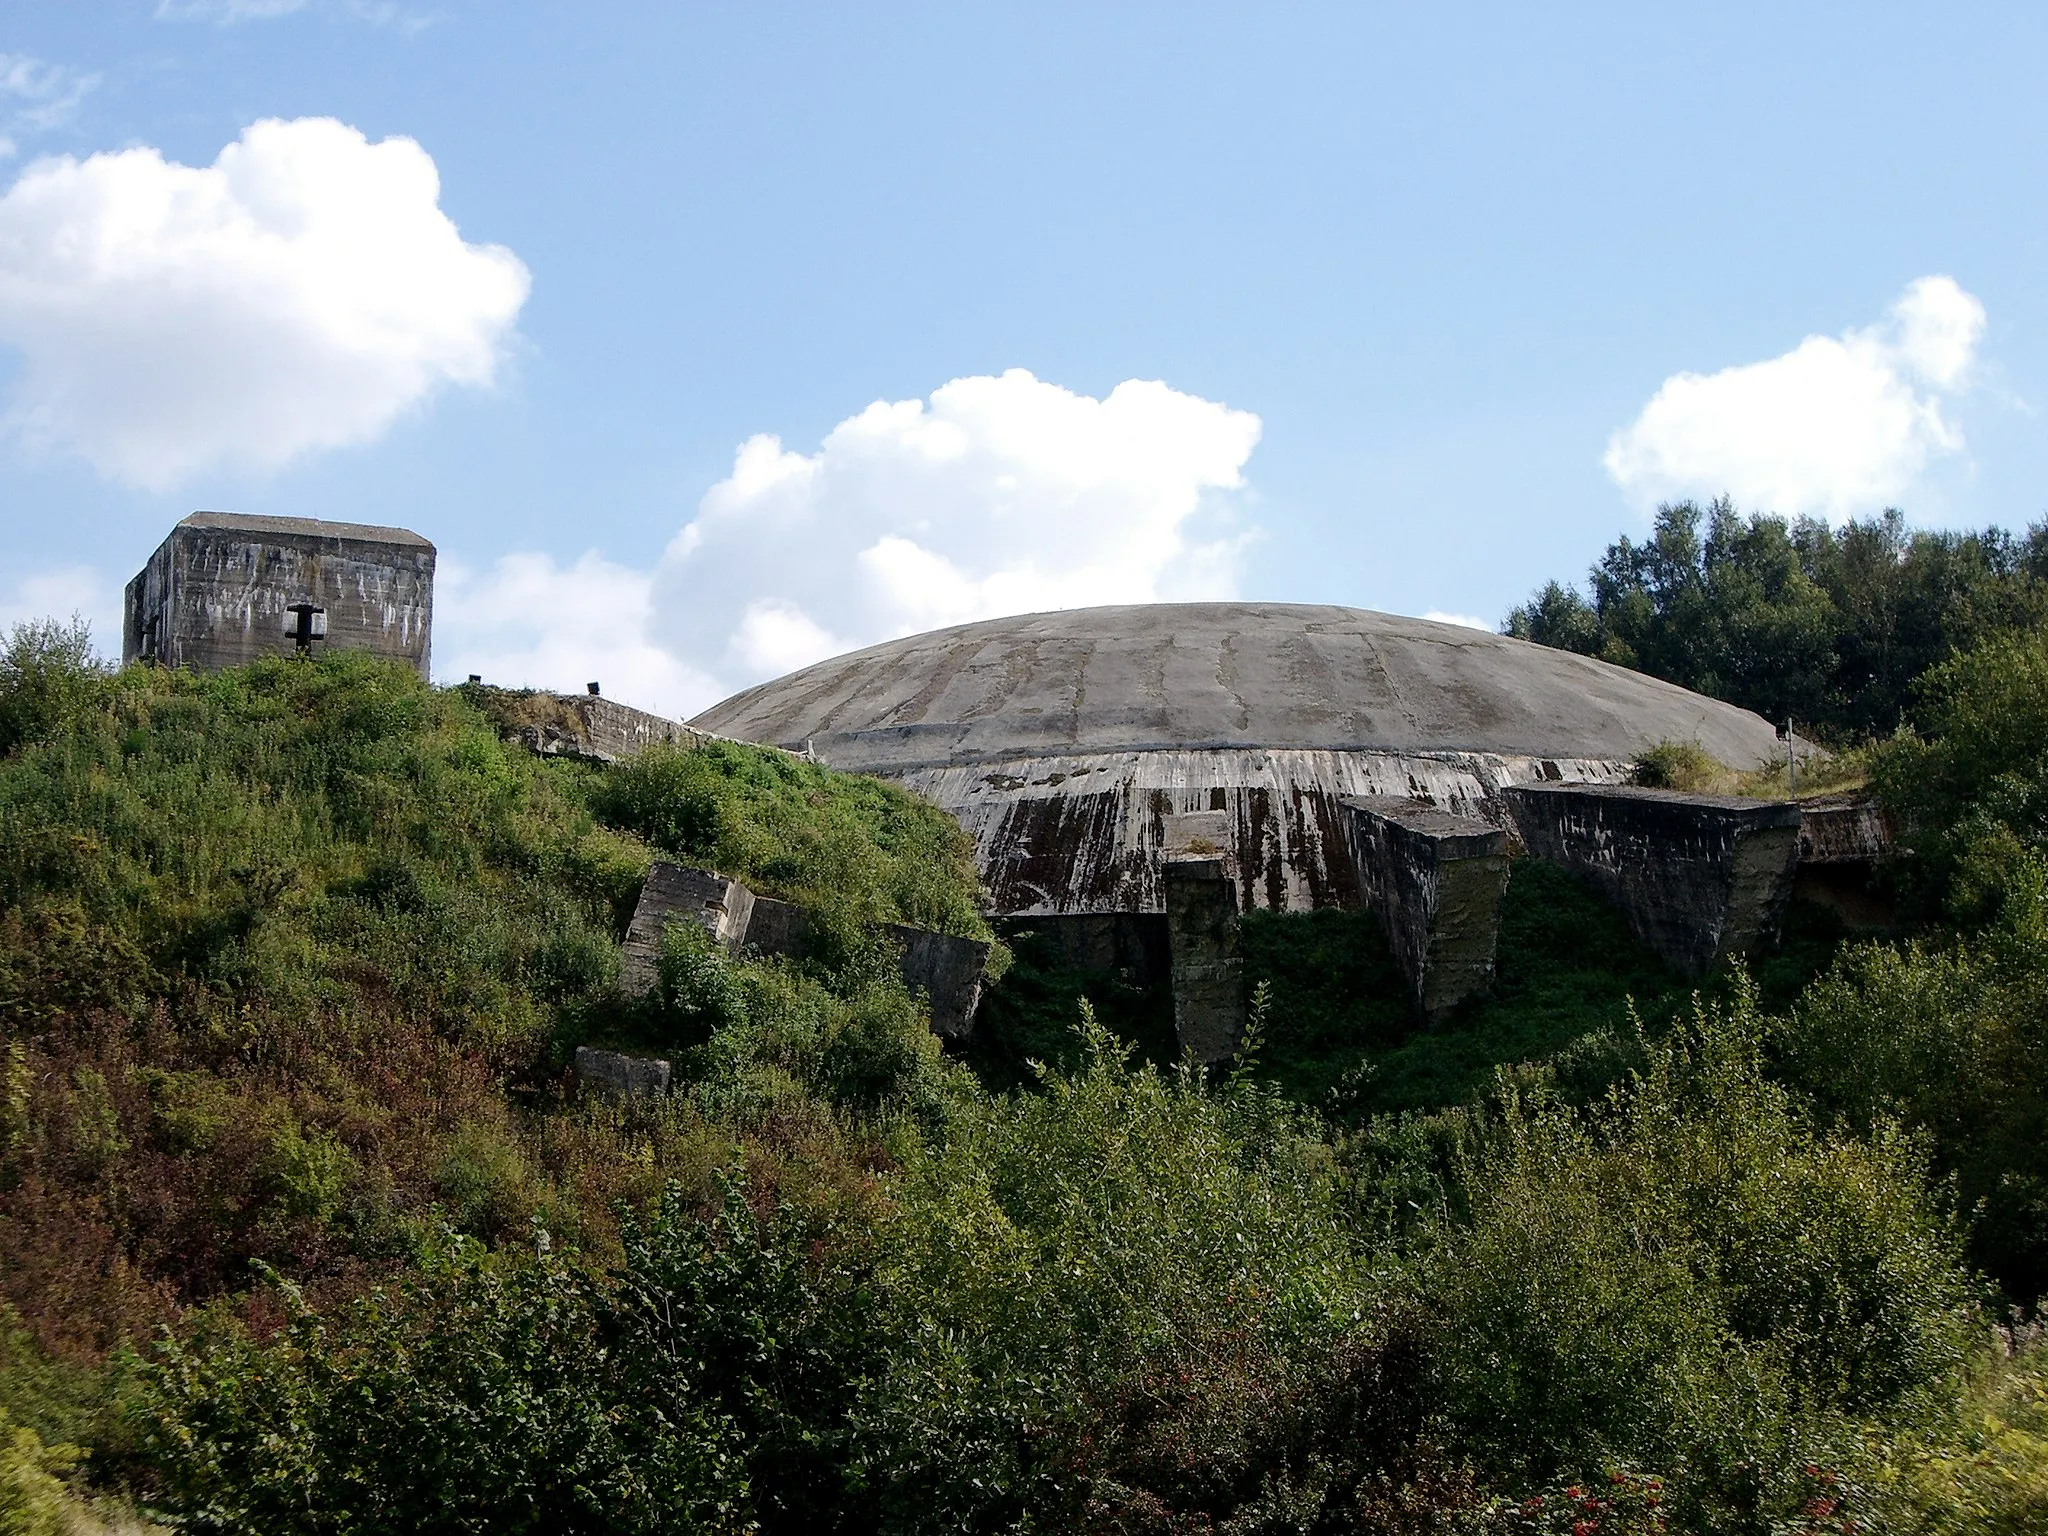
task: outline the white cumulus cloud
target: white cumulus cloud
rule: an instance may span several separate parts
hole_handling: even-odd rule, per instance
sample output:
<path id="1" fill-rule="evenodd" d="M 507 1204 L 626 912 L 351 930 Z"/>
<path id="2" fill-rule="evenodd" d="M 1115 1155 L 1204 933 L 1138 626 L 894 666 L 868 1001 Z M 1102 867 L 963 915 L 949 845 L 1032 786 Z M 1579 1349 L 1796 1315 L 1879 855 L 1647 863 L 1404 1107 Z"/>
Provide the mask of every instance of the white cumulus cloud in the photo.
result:
<path id="1" fill-rule="evenodd" d="M 1912 283 L 1880 323 L 1832 337 L 1810 336 L 1782 356 L 1705 375 L 1683 372 L 1666 380 L 1632 424 L 1612 437 L 1603 460 L 1610 477 L 1639 505 L 1679 496 L 1728 493 L 1741 505 L 1792 516 L 1814 514 L 1837 521 L 1896 502 L 1935 457 L 1961 452 L 1964 437 L 1947 412 L 1948 399 L 1970 382 L 1986 320 L 1984 306 L 1948 276 L 1926 276 Z"/>
<path id="2" fill-rule="evenodd" d="M 1491 633 L 1496 627 L 1486 619 L 1473 615 L 1441 610 L 1431 609 L 1420 616 L 1425 620 L 1485 631 Z"/>
<path id="3" fill-rule="evenodd" d="M 924 400 L 878 402 L 834 427 L 814 453 L 795 452 L 765 434 L 740 445 L 730 474 L 708 490 L 653 570 L 641 571 L 588 554 L 566 569 L 544 555 L 513 555 L 478 573 L 444 565 L 436 617 L 436 671 L 449 679 L 476 672 L 497 683 L 572 689 L 598 679 L 608 696 L 674 715 L 691 715 L 733 690 L 859 645 L 975 618 L 1085 604 L 1231 596 L 1248 531 L 1235 525 L 1233 502 L 1261 428 L 1257 417 L 1150 381 L 1125 381 L 1099 400 L 1014 371 L 953 380 Z"/>
<path id="4" fill-rule="evenodd" d="M 577 691 L 597 680 L 606 695 L 639 707 L 674 715 L 693 711 L 717 695 L 716 684 L 651 638 L 651 575 L 588 553 L 566 568 L 545 554 L 512 554 L 479 571 L 446 559 L 437 568 L 433 647 L 436 674 L 453 681 L 476 673 L 492 684 Z"/>
<path id="5" fill-rule="evenodd" d="M 977 618 L 1080 605 L 1232 595 L 1244 533 L 1230 529 L 1228 504 L 1261 431 L 1258 417 L 1152 382 L 1129 379 L 1098 400 L 1013 369 L 1000 375 L 956 378 L 924 400 L 878 402 L 836 426 L 813 454 L 790 451 L 772 436 L 757 436 L 739 448 L 731 474 L 705 494 L 695 519 L 674 539 L 657 574 L 657 622 L 664 641 L 733 688 L 855 646 Z"/>
<path id="6" fill-rule="evenodd" d="M 332 118 L 258 121 L 205 168 L 171 163 L 151 147 L 34 163 L 0 200 L 0 341 L 22 354 L 5 424 L 31 445 L 81 454 L 107 476 L 145 488 L 165 489 L 207 468 L 269 471 L 308 451 L 370 441 L 443 384 L 489 386 L 502 366 L 530 281 L 524 265 L 505 247 L 467 243 L 439 205 L 439 175 L 428 153 L 406 137 L 376 142 Z"/>

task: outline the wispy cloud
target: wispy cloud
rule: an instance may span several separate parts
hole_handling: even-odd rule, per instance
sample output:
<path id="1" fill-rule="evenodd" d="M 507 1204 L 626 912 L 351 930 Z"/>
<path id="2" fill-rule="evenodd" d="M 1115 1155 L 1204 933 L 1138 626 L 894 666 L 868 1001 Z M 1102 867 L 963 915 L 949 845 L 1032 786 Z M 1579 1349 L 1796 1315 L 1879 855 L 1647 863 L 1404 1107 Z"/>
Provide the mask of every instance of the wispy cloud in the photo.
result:
<path id="1" fill-rule="evenodd" d="M 0 159 L 17 154 L 20 140 L 58 129 L 72 118 L 86 95 L 99 83 L 100 76 L 23 55 L 0 53 Z"/>
<path id="2" fill-rule="evenodd" d="M 427 25 L 426 19 L 402 7 L 393 0 L 158 0 L 155 14 L 158 20 L 209 22 L 219 26 L 274 20 L 314 10 L 344 14 L 374 25 L 396 27 L 405 32 L 414 32 Z"/>

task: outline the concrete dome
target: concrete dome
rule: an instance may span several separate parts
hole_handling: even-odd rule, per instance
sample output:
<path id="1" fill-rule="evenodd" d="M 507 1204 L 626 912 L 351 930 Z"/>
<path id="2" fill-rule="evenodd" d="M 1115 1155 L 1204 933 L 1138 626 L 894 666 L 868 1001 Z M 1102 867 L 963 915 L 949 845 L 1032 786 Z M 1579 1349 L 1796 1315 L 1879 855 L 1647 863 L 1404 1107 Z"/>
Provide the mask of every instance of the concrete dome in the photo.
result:
<path id="1" fill-rule="evenodd" d="M 1248 603 L 1106 606 L 984 621 L 893 641 L 828 660 L 737 694 L 691 722 L 718 733 L 799 748 L 807 742 L 834 767 L 901 777 L 922 768 L 1061 756 L 1245 748 L 1426 756 L 1447 753 L 1623 762 L 1661 741 L 1693 741 L 1730 766 L 1749 769 L 1778 750 L 1772 725 L 1748 711 L 1597 660 L 1459 626 L 1336 606 Z"/>

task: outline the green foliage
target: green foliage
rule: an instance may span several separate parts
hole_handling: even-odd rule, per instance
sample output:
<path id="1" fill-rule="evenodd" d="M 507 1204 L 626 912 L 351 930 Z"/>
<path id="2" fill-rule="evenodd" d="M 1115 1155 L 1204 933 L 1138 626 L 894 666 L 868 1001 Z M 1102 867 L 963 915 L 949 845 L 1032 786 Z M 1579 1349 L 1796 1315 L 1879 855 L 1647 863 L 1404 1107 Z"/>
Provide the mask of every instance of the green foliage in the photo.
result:
<path id="1" fill-rule="evenodd" d="M 1416 1022 L 1375 913 L 1360 910 L 1249 914 L 1243 928 L 1247 979 L 1269 986 L 1274 1006 L 1261 1068 L 1293 1098 L 1350 1122 L 1370 1113 L 1436 1109 L 1469 1102 L 1486 1093 L 1499 1066 L 1550 1061 L 1561 1083 L 1577 1097 L 1597 1097 L 1632 1061 L 1633 1013 L 1659 1028 L 1684 1009 L 1692 990 L 1634 938 L 1621 914 L 1566 872 L 1534 860 L 1516 859 L 1502 903 L 1494 987 L 1431 1029 Z"/>
<path id="2" fill-rule="evenodd" d="M 111 673 L 95 656 L 88 626 L 76 616 L 67 624 L 49 620 L 13 625 L 0 649 L 0 758 L 28 742 L 61 732 L 94 705 Z"/>
<path id="3" fill-rule="evenodd" d="M 1974 1334 L 1972 1299 L 1953 1230 L 1925 1182 L 1921 1147 L 1885 1124 L 1866 1138 L 1816 1131 L 1761 1069 L 1762 1023 L 1745 988 L 1726 1010 L 1706 1008 L 1650 1056 L 1649 1070 L 1588 1113 L 1506 1089 L 1497 1126 L 1460 1155 L 1424 1266 L 1426 1291 L 1439 1311 L 1443 1410 L 1484 1464 L 1519 1476 L 1592 1475 L 1607 1461 L 1663 1467 L 1695 1521 L 1711 1528 L 1795 1510 L 1808 1495 L 1796 1472 L 1809 1462 L 1842 1467 L 1861 1461 L 1861 1424 L 1916 1424 L 1932 1412 L 1963 1366 Z"/>
<path id="4" fill-rule="evenodd" d="M 285 1292 L 295 1316 L 279 1339 L 259 1344 L 231 1326 L 160 1343 L 145 1377 L 133 1432 L 163 1484 L 159 1497 L 192 1529 L 259 1536 L 284 1532 L 691 1532 L 735 1530 L 746 1487 L 733 1425 L 702 1399 L 695 1362 L 658 1348 L 579 1268 L 544 1251 L 530 1265 L 494 1266 L 474 1243 L 450 1241 L 393 1293 L 375 1291 L 326 1318 Z"/>
<path id="5" fill-rule="evenodd" d="M 1908 533 L 1898 512 L 1835 530 L 1818 521 L 1757 514 L 1743 520 L 1725 498 L 1703 509 L 1690 501 L 1659 508 L 1652 537 L 1641 545 L 1625 537 L 1612 544 L 1590 573 L 1590 598 L 1552 581 L 1508 616 L 1509 634 L 1628 666 L 1782 720 L 1788 715 L 1844 738 L 1888 733 L 1907 716 L 1913 679 L 1957 650 L 1991 635 L 2048 618 L 2048 531 L 2036 528 L 2024 542 L 1994 528 L 1980 534 Z"/>
<path id="6" fill-rule="evenodd" d="M 1938 1169 L 1955 1179 L 1962 1209 L 1976 1211 L 1971 1254 L 2017 1299 L 2028 1302 L 2048 1291 L 2048 870 L 2032 858 L 2017 868 L 2000 918 L 1990 929 L 1964 942 L 1861 946 L 1847 951 L 1778 1027 L 1773 1044 L 1783 1076 L 1810 1097 L 1820 1113 L 1870 1128 L 1895 1115 L 1931 1134 Z"/>
<path id="7" fill-rule="evenodd" d="M 1872 753 L 1872 779 L 1915 857 L 1923 895 L 1943 897 L 1954 916 L 1981 922 L 1995 912 L 2002 892 L 2015 870 L 2048 850 L 2048 627 L 2025 633 L 1996 637 L 1929 670 L 1917 687 L 1920 733 L 1895 736 Z"/>
<path id="8" fill-rule="evenodd" d="M 1169 989 L 1149 971 L 1165 964 L 1162 953 L 1148 966 L 1128 965 L 1097 969 L 1076 966 L 1062 953 L 1052 934 L 1027 920 L 1009 920 L 1002 929 L 1012 960 L 1005 971 L 986 985 L 967 1059 L 984 1085 L 997 1090 L 1030 1086 L 1038 1080 L 1034 1063 L 1069 1073 L 1080 1066 L 1082 1045 L 1074 1027 L 1085 1003 L 1106 1029 L 1134 1047 L 1139 1058 L 1167 1068 L 1179 1058 Z"/>
<path id="9" fill-rule="evenodd" d="M 76 1447 L 64 1445 L 47 1446 L 31 1428 L 15 1424 L 0 1408 L 0 1532 L 8 1536 L 70 1536 L 75 1505 L 63 1480 L 83 1457 Z"/>
<path id="10" fill-rule="evenodd" d="M 716 741 L 699 748 L 654 746 L 592 781 L 591 804 L 602 820 L 635 833 L 675 857 L 746 881 L 757 890 L 801 903 L 833 938 L 850 945 L 875 923 L 896 922 L 966 937 L 990 936 L 976 899 L 979 888 L 968 841 L 956 823 L 937 808 L 877 779 L 842 775 L 773 749 Z"/>
<path id="11" fill-rule="evenodd" d="M 1896 1473 L 1910 1514 L 1910 1528 L 1929 1536 L 2020 1536 L 2048 1528 L 2048 1353 L 2036 1328 L 2012 1338 L 2010 1356 L 2003 1350 L 1979 1363 L 1958 1411 L 1955 1438 L 1900 1448 Z"/>
<path id="12" fill-rule="evenodd" d="M 1717 788 L 1728 772 L 1696 742 L 1665 742 L 1659 743 L 1639 756 L 1634 763 L 1636 782 L 1646 787 L 1693 792 L 1705 791 Z"/>

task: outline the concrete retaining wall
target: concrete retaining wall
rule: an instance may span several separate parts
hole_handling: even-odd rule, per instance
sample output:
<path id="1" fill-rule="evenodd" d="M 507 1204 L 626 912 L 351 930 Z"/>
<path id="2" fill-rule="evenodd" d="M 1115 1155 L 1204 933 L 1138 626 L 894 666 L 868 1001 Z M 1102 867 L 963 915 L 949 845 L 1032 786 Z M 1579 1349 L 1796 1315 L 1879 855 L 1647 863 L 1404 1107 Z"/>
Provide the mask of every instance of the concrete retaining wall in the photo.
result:
<path id="1" fill-rule="evenodd" d="M 1624 787 L 1534 785 L 1509 788 L 1503 796 L 1529 853 L 1572 870 L 1616 901 L 1641 939 L 1674 967 L 1695 976 L 1732 957 L 1775 942 L 1792 887 L 1801 816 L 1798 805 Z"/>

